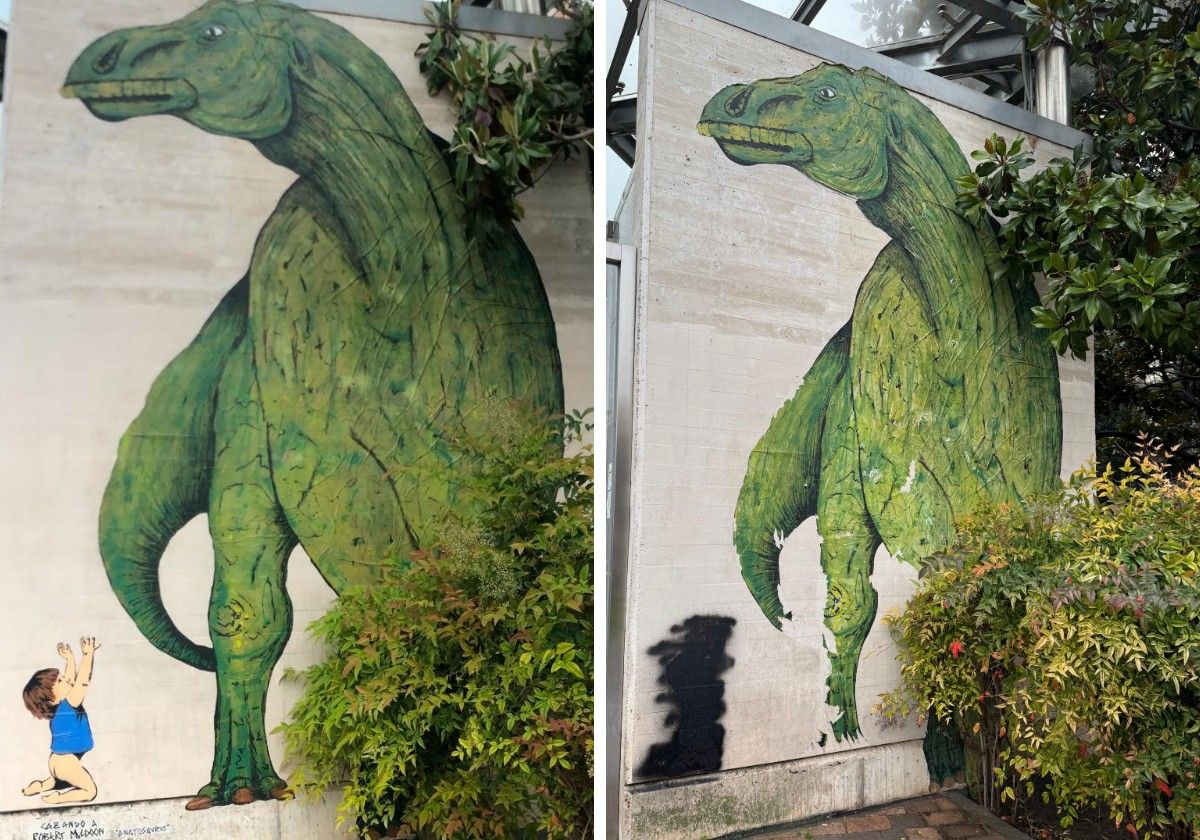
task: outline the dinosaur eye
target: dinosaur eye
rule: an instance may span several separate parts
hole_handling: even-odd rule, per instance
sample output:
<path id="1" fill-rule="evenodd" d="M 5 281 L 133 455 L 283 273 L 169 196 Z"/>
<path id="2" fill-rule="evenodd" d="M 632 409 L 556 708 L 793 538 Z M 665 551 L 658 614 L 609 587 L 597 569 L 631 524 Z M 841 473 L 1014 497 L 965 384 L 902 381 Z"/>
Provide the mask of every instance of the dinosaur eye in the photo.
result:
<path id="1" fill-rule="evenodd" d="M 203 31 L 203 36 L 206 40 L 213 41 L 223 36 L 226 32 L 225 28 L 217 24 L 211 24 Z"/>
<path id="2" fill-rule="evenodd" d="M 827 101 L 835 99 L 837 96 L 837 91 L 830 87 L 824 87 L 818 91 L 818 96 L 822 99 Z"/>

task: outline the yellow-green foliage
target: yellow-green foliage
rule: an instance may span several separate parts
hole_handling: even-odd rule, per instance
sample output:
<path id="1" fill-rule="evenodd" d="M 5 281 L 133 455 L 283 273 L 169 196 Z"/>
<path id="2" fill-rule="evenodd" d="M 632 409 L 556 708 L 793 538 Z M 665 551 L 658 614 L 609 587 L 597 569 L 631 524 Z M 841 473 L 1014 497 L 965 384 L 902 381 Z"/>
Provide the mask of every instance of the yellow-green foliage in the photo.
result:
<path id="1" fill-rule="evenodd" d="M 1164 470 L 1162 450 L 1146 447 L 1139 459 L 1114 472 L 1080 471 L 1060 493 L 1022 508 L 999 504 L 960 521 L 955 543 L 935 558 L 904 613 L 888 619 L 901 648 L 902 686 L 883 700 L 882 711 L 891 717 L 932 712 L 958 727 L 972 755 L 979 797 L 993 805 L 1031 794 L 1040 777 L 1067 825 L 1085 807 L 1103 805 L 1138 837 L 1159 837 L 1165 831 L 1194 832 L 1200 825 L 1200 673 L 1200 469 L 1173 478 Z"/>
<path id="2" fill-rule="evenodd" d="M 476 500 L 470 519 L 445 518 L 435 550 L 414 554 L 411 567 L 376 586 L 343 593 L 333 609 L 309 629 L 328 646 L 329 658 L 301 673 L 306 689 L 284 729 L 291 761 L 299 766 L 291 780 L 316 792 L 345 783 L 342 813 L 366 837 L 369 831 L 412 832 L 419 838 L 578 838 L 586 835 L 592 810 L 593 719 L 592 578 L 593 461 L 589 449 L 579 447 L 580 417 L 567 420 L 568 456 L 563 457 L 561 423 L 532 423 L 518 415 L 493 416 L 487 439 L 458 441 L 462 452 L 482 465 L 460 492 Z"/>

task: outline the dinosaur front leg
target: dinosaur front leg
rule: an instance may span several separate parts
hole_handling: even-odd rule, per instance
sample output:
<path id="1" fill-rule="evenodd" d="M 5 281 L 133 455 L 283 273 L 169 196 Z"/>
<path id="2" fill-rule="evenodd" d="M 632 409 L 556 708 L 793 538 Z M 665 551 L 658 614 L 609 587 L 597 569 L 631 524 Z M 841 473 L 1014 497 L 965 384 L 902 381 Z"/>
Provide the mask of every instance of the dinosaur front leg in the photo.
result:
<path id="1" fill-rule="evenodd" d="M 833 647 L 829 651 L 831 665 L 827 702 L 841 710 L 841 715 L 833 722 L 832 730 L 836 740 L 855 739 L 860 733 L 856 700 L 856 673 L 862 648 L 876 615 L 878 597 L 870 582 L 875 553 L 881 541 L 869 520 L 863 496 L 858 465 L 857 441 L 847 401 L 841 393 L 836 396 L 827 416 L 832 423 L 827 423 L 822 446 L 826 460 L 822 467 L 818 504 L 818 530 L 822 538 L 821 563 L 828 585 L 824 622 L 831 633 Z"/>
<path id="2" fill-rule="evenodd" d="M 267 746 L 264 710 L 271 673 L 285 646 L 292 627 L 292 607 L 285 588 L 287 558 L 296 541 L 281 512 L 272 487 L 266 447 L 266 429 L 249 366 L 248 352 L 240 351 L 230 362 L 222 379 L 216 433 L 217 451 L 209 513 L 216 565 L 208 615 L 216 666 L 218 696 L 215 718 L 215 746 L 211 780 L 187 806 L 193 810 L 217 804 L 244 804 L 262 798 L 285 798 L 291 795 L 283 779 L 275 772 Z"/>

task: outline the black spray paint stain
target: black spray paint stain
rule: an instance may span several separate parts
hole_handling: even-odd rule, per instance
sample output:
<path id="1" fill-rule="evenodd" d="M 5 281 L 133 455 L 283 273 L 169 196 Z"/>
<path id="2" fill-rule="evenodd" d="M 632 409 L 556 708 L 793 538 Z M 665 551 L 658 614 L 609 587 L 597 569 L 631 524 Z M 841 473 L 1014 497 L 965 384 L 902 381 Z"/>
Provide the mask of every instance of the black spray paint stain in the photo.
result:
<path id="1" fill-rule="evenodd" d="M 734 660 L 724 653 L 736 620 L 728 616 L 696 615 L 671 628 L 671 636 L 660 641 L 648 650 L 649 654 L 658 658 L 660 667 L 659 683 L 668 689 L 656 696 L 656 702 L 671 706 L 665 725 L 675 727 L 671 740 L 652 745 L 637 772 L 639 778 L 661 778 L 716 771 L 721 767 L 725 729 L 719 722 L 725 710 L 723 673 L 734 665 Z"/>

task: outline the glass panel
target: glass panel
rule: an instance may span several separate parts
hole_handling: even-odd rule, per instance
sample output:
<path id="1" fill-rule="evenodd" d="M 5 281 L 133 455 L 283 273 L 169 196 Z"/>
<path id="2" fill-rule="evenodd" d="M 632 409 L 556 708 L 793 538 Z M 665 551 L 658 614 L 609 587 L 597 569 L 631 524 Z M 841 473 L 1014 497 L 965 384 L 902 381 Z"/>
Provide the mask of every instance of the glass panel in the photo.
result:
<path id="1" fill-rule="evenodd" d="M 608 496 L 606 507 L 606 526 L 610 560 L 614 526 L 613 505 L 616 440 L 616 418 L 615 411 L 617 376 L 617 348 L 620 277 L 621 266 L 619 262 L 606 262 L 606 357 L 607 389 L 606 422 L 607 426 L 606 469 Z M 606 579 L 611 584 L 611 561 L 606 566 Z M 611 585 L 605 590 L 611 593 Z"/>
<path id="2" fill-rule="evenodd" d="M 833 0 L 829 0 L 813 20 L 812 27 L 861 46 L 880 46 L 942 33 L 950 23 L 939 14 L 939 6 L 945 5 L 943 0 Z M 951 6 L 951 11 L 961 14 L 957 6 Z"/>
<path id="3" fill-rule="evenodd" d="M 631 173 L 631 168 L 610 149 L 606 149 L 606 217 L 611 220 L 615 218 L 615 214 Z"/>

